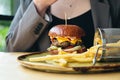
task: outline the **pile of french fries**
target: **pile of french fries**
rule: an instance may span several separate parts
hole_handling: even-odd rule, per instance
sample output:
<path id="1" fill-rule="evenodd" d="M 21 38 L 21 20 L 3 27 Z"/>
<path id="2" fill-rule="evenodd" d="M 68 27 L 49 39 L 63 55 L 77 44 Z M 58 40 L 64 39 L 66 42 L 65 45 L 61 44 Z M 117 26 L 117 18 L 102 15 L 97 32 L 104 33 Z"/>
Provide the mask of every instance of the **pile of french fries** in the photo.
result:
<path id="1" fill-rule="evenodd" d="M 59 53 L 56 55 L 48 55 L 40 57 L 29 58 L 29 61 L 34 62 L 44 62 L 50 64 L 57 65 L 65 67 L 69 67 L 68 64 L 69 63 L 92 63 L 94 57 L 96 53 L 98 47 L 102 46 L 101 45 L 98 45 L 94 46 L 88 49 L 86 52 L 80 53 L 75 52 L 71 53 L 64 52 L 62 49 L 59 49 Z M 110 43 L 106 45 L 108 46 L 120 46 L 120 41 L 116 42 L 118 43 Z M 98 51 L 97 60 L 99 60 L 101 55 L 102 55 L 102 49 L 101 49 Z M 112 51 L 114 50 L 108 50 L 107 53 L 111 52 Z"/>

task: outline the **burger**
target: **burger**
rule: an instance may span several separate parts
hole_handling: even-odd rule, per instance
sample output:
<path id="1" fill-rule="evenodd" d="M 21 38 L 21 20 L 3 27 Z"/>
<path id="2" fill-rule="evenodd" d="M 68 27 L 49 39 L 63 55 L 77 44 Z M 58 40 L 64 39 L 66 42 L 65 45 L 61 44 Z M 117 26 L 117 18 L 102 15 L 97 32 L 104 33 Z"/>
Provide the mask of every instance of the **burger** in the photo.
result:
<path id="1" fill-rule="evenodd" d="M 50 53 L 54 54 L 58 54 L 59 50 L 61 49 L 65 52 L 69 53 L 78 52 L 76 53 L 81 53 L 86 51 L 86 49 L 82 42 L 81 37 L 85 36 L 85 33 L 83 29 L 76 25 L 64 25 L 60 24 L 62 25 L 57 25 L 53 27 L 49 30 L 48 37 L 49 35 L 51 42 L 51 46 L 46 50 L 50 51 Z"/>

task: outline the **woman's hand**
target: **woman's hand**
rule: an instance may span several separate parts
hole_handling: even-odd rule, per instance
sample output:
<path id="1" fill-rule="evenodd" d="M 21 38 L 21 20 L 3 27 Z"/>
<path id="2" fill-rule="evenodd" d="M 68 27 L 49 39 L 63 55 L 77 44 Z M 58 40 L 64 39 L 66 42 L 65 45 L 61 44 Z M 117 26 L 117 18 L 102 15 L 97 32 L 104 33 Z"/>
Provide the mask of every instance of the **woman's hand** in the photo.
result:
<path id="1" fill-rule="evenodd" d="M 58 0 L 33 0 L 34 3 L 38 12 L 41 16 L 44 16 L 45 12 L 49 6 L 56 2 Z"/>

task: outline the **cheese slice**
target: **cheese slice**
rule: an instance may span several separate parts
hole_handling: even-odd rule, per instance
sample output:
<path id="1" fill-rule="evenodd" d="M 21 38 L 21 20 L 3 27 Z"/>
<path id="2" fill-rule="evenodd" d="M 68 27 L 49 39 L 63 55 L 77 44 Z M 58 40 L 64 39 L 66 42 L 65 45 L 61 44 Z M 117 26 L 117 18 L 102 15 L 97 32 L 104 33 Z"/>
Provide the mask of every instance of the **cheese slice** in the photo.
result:
<path id="1" fill-rule="evenodd" d="M 72 39 L 65 37 L 56 37 L 56 38 L 60 44 L 61 43 L 67 41 L 72 42 L 70 43 L 74 44 L 78 41 L 81 41 L 81 39 L 78 39 L 74 38 L 76 39 Z"/>

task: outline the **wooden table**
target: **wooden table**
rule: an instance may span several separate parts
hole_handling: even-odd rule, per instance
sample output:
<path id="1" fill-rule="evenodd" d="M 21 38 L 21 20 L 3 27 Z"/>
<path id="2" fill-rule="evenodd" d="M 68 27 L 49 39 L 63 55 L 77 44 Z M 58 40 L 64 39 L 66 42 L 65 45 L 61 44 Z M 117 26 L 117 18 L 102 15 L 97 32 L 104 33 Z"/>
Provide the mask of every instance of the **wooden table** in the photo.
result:
<path id="1" fill-rule="evenodd" d="M 29 69 L 22 66 L 21 65 L 17 60 L 17 57 L 23 54 L 26 54 L 24 53 L 10 53 L 0 52 L 0 80 L 120 80 L 120 72 L 116 72 L 102 73 L 92 74 L 94 73 L 90 74 L 62 74 L 50 73 L 38 71 Z"/>

